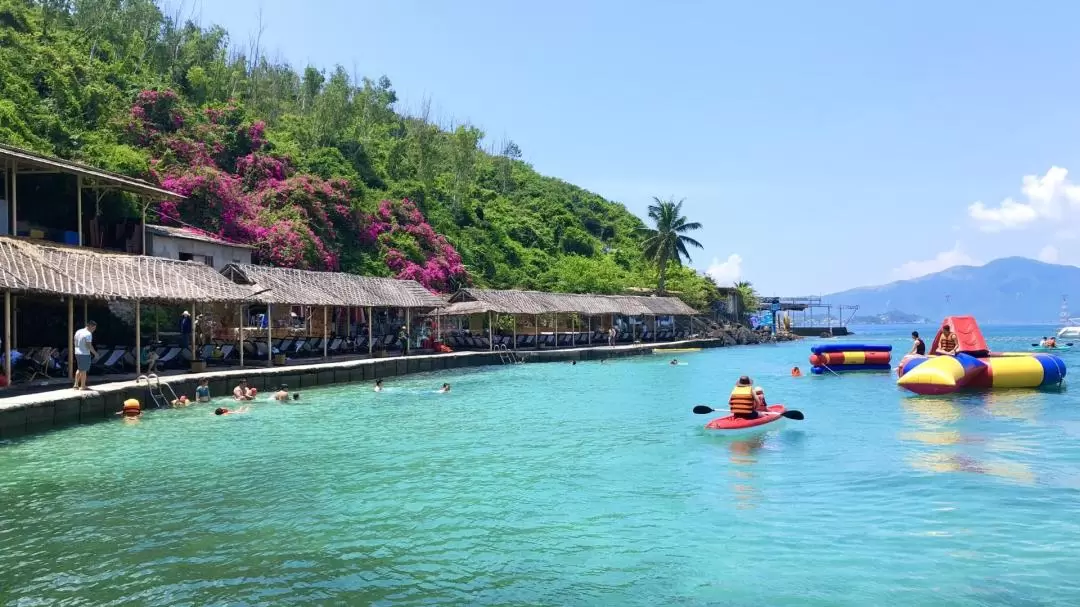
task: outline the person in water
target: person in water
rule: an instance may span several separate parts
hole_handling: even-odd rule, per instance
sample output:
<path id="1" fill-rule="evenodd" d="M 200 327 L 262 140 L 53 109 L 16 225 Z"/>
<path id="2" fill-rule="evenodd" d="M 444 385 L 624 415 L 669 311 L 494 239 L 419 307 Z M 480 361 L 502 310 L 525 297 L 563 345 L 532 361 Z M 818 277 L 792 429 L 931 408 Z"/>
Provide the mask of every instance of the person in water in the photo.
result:
<path id="1" fill-rule="evenodd" d="M 755 396 L 751 379 L 747 376 L 741 376 L 732 390 L 729 397 L 729 406 L 732 416 L 743 419 L 752 419 L 757 417 L 757 399 Z"/>
<path id="2" fill-rule="evenodd" d="M 669 364 L 673 366 L 677 366 L 679 363 L 680 362 L 676 359 L 672 359 Z"/>
<path id="3" fill-rule="evenodd" d="M 206 403 L 210 402 L 209 380 L 205 378 L 200 380 L 195 392 L 196 402 L 201 403 Z"/>
<path id="4" fill-rule="evenodd" d="M 913 345 L 908 354 L 911 355 L 925 355 L 926 347 L 924 342 L 919 335 L 918 331 L 914 331 L 910 334 L 913 340 Z"/>
<path id="5" fill-rule="evenodd" d="M 375 381 L 374 392 L 381 392 L 383 389 L 383 380 L 379 379 Z"/>
<path id="6" fill-rule="evenodd" d="M 300 400 L 300 394 L 298 393 L 294 393 L 292 396 L 293 401 L 297 401 Z"/>
<path id="7" fill-rule="evenodd" d="M 251 401 L 254 397 L 253 392 L 248 386 L 247 379 L 241 379 L 238 385 L 234 388 L 233 395 L 235 400 L 240 401 Z"/>
<path id="8" fill-rule="evenodd" d="M 282 384 L 277 392 L 273 396 L 274 400 L 281 402 L 287 401 L 289 398 L 289 394 L 287 385 Z"/>
<path id="9" fill-rule="evenodd" d="M 796 366 L 792 368 L 791 372 L 791 376 L 794 377 L 801 377 L 802 375 L 800 368 Z"/>
<path id="10" fill-rule="evenodd" d="M 214 414 L 218 416 L 226 415 L 247 413 L 250 408 L 246 406 L 243 406 L 238 409 L 232 410 L 222 407 L 215 409 Z"/>
<path id="11" fill-rule="evenodd" d="M 170 404 L 174 407 L 184 407 L 188 406 L 191 402 L 186 395 L 181 395 L 175 400 Z"/>
<path id="12" fill-rule="evenodd" d="M 958 347 L 958 340 L 956 334 L 952 333 L 949 325 L 943 325 L 941 331 L 941 335 L 938 341 L 938 347 L 934 354 L 953 356 L 957 355 Z"/>
<path id="13" fill-rule="evenodd" d="M 451 387 L 449 383 L 444 383 L 441 389 L 437 392 L 442 393 L 448 393 L 451 391 Z"/>

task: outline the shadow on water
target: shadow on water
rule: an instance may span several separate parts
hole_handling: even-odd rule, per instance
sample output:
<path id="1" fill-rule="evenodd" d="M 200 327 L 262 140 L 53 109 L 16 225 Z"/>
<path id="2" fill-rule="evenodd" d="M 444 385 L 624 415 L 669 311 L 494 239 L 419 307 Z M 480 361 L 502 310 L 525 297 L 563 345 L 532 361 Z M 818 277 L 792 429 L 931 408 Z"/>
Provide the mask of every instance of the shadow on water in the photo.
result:
<path id="1" fill-rule="evenodd" d="M 1032 422 L 1037 418 L 1042 406 L 1039 400 L 1030 393 L 1016 392 L 988 392 L 953 396 L 904 398 L 901 402 L 908 422 L 898 434 L 899 439 L 915 447 L 908 460 L 912 468 L 923 472 L 944 473 L 963 473 L 995 476 L 1026 485 L 1035 484 L 1035 473 L 1026 465 L 1006 460 L 999 457 L 1005 452 L 1020 452 L 1028 450 L 1021 442 L 986 437 L 970 428 L 981 421 L 996 418 Z"/>

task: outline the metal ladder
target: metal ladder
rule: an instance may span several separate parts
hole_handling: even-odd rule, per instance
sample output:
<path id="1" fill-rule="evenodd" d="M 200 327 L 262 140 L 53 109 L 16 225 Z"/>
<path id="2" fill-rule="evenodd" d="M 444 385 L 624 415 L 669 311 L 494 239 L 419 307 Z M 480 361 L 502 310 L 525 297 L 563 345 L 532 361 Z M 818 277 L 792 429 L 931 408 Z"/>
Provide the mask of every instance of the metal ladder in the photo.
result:
<path id="1" fill-rule="evenodd" d="M 514 352 L 508 349 L 505 344 L 499 344 L 496 348 L 502 364 L 515 364 L 523 362 L 516 356 Z"/>
<path id="2" fill-rule="evenodd" d="M 147 392 L 157 408 L 163 408 L 171 406 L 171 403 L 178 398 L 174 391 L 169 384 L 161 384 L 159 377 L 152 373 L 147 375 L 140 375 L 136 381 L 137 383 L 145 381 Z M 168 396 L 163 392 L 168 389 Z"/>

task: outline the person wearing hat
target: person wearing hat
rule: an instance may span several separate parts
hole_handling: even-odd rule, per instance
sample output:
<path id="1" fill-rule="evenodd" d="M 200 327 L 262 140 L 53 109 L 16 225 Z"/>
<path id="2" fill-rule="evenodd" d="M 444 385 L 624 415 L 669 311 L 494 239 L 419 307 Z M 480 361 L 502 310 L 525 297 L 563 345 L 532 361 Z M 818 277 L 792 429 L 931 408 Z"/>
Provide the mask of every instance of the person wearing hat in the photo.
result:
<path id="1" fill-rule="evenodd" d="M 741 376 L 729 395 L 729 406 L 732 416 L 743 419 L 752 419 L 757 417 L 758 405 L 758 399 L 755 394 L 753 385 L 751 379 L 747 376 Z"/>
<path id="2" fill-rule="evenodd" d="M 192 347 L 192 321 L 190 313 L 186 310 L 183 310 L 180 322 L 181 343 L 183 347 Z"/>

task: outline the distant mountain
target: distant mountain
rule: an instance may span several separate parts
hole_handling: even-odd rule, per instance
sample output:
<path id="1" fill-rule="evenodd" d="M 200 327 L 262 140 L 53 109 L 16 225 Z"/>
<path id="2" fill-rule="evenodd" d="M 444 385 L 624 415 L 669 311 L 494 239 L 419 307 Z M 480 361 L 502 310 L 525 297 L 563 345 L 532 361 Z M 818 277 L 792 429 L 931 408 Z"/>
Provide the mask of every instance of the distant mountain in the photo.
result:
<path id="1" fill-rule="evenodd" d="M 929 320 L 921 316 L 896 310 L 892 310 L 879 314 L 859 315 L 854 316 L 847 322 L 850 324 L 865 325 L 906 324 L 927 324 Z"/>
<path id="2" fill-rule="evenodd" d="M 858 315 L 876 315 L 892 310 L 900 310 L 926 317 L 933 323 L 950 314 L 971 314 L 982 324 L 1055 324 L 1059 322 L 1063 294 L 1069 297 L 1075 309 L 1071 314 L 1080 316 L 1080 267 L 1052 264 L 1021 257 L 1009 257 L 995 260 L 983 266 L 957 266 L 934 274 L 873 287 L 863 287 L 823 296 L 825 302 L 860 305 Z"/>

